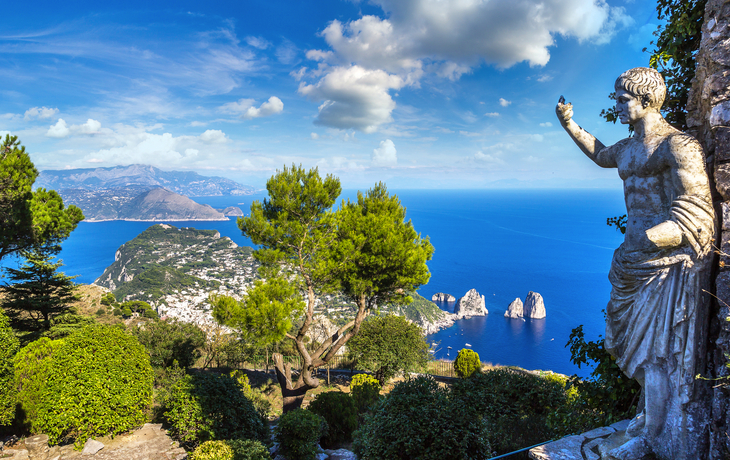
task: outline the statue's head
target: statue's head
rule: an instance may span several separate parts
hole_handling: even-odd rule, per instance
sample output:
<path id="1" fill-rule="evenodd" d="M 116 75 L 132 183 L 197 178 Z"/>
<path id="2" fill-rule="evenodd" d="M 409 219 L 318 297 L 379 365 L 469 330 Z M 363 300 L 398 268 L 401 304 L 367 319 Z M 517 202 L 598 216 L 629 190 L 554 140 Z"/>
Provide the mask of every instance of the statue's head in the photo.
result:
<path id="1" fill-rule="evenodd" d="M 638 98 L 640 98 L 645 107 L 652 107 L 659 111 L 664 101 L 667 89 L 662 75 L 656 69 L 642 67 L 638 67 L 629 70 L 621 74 L 617 79 L 614 86 L 616 91 L 623 90 Z"/>

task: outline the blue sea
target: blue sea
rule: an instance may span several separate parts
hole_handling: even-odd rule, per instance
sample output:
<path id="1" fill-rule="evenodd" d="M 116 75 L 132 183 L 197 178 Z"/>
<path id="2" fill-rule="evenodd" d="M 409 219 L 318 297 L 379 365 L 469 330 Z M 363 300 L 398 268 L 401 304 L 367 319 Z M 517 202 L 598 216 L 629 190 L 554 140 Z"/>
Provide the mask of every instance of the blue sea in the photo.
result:
<path id="1" fill-rule="evenodd" d="M 459 349 L 469 347 L 479 353 L 481 360 L 503 365 L 514 365 L 529 369 L 550 369 L 560 373 L 586 375 L 586 369 L 579 369 L 570 362 L 570 353 L 565 346 L 572 328 L 583 324 L 587 339 L 595 339 L 605 331 L 603 313 L 610 291 L 607 275 L 613 251 L 622 242 L 622 235 L 606 224 L 606 218 L 625 214 L 622 190 L 516 190 L 456 191 L 390 190 L 398 195 L 417 231 L 428 237 L 435 248 L 433 260 L 429 264 L 432 279 L 418 291 L 429 300 L 435 292 L 446 292 L 458 298 L 473 288 L 485 296 L 489 316 L 457 321 L 454 326 L 427 337 L 429 343 L 436 343 L 436 358 L 454 358 Z M 91 283 L 114 261 L 116 249 L 154 223 L 113 221 L 94 223 L 82 222 L 65 243 L 61 255 L 66 275 L 79 275 L 76 282 Z M 524 299 L 529 291 L 539 292 L 543 296 L 547 312 L 546 319 L 506 319 L 503 315 L 509 303 L 517 297 Z M 217 230 L 240 245 L 251 245 L 251 241 L 242 236 L 234 220 L 219 222 L 167 222 L 175 226 Z M 262 199 L 265 195 L 231 197 L 196 197 L 196 201 L 218 208 L 235 205 L 247 212 L 252 201 Z M 343 197 L 355 198 L 356 191 L 344 191 Z M 454 310 L 451 303 L 439 305 L 444 310 Z"/>

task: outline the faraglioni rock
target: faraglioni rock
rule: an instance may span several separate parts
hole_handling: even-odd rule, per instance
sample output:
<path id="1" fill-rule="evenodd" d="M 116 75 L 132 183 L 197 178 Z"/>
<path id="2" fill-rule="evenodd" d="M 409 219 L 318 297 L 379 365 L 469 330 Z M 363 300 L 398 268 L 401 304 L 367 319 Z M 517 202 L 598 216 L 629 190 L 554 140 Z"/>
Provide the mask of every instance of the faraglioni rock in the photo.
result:
<path id="1" fill-rule="evenodd" d="M 546 318 L 546 312 L 542 296 L 538 293 L 530 291 L 527 296 L 524 305 L 524 317 L 539 319 Z"/>
<path id="2" fill-rule="evenodd" d="M 467 318 L 474 316 L 484 316 L 488 314 L 488 310 L 486 309 L 484 296 L 479 294 L 475 289 L 471 289 L 462 297 L 458 300 L 455 306 L 454 313 L 458 319 Z"/>
<path id="3" fill-rule="evenodd" d="M 508 308 L 505 312 L 504 316 L 510 318 L 522 318 L 524 315 L 524 307 L 522 302 L 519 297 L 510 303 Z"/>
<path id="4" fill-rule="evenodd" d="M 432 301 L 435 302 L 455 302 L 456 298 L 452 295 L 446 293 L 438 292 L 432 296 Z"/>

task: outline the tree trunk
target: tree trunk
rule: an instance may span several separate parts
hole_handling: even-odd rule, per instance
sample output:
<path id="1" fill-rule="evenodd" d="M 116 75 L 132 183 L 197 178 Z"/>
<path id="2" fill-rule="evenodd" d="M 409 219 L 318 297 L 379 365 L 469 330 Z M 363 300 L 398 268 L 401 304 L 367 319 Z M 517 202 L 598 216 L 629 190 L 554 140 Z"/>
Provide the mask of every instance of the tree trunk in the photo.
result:
<path id="1" fill-rule="evenodd" d="M 698 139 L 704 148 L 713 191 L 716 211 L 720 219 L 718 245 L 723 254 L 730 254 L 730 89 L 730 49 L 726 44 L 730 36 L 730 0 L 707 0 L 705 10 L 701 44 L 696 60 L 696 75 L 689 95 L 687 123 L 690 133 Z M 710 317 L 708 344 L 708 361 L 705 376 L 722 380 L 710 383 L 712 393 L 707 404 L 711 408 L 709 442 L 709 454 L 706 458 L 717 460 L 730 458 L 730 399 L 726 389 L 728 373 L 726 356 L 730 351 L 730 323 L 726 320 L 730 315 L 730 260 L 727 255 L 721 255 L 719 263 L 715 263 L 712 279 L 714 286 L 711 290 L 716 297 Z"/>
<path id="2" fill-rule="evenodd" d="M 272 354 L 274 362 L 274 366 L 278 382 L 281 389 L 283 401 L 283 414 L 301 407 L 307 392 L 314 387 L 306 383 L 302 377 L 302 373 L 308 371 L 303 368 L 297 381 L 293 382 L 291 376 L 291 365 L 288 363 L 284 363 L 283 356 L 279 353 Z"/>

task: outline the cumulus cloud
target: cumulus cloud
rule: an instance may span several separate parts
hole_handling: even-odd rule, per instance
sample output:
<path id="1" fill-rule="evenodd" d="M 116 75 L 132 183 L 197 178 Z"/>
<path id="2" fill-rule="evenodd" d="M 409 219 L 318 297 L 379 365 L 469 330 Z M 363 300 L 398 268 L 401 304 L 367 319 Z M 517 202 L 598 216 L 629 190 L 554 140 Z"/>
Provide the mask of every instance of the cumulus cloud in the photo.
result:
<path id="1" fill-rule="evenodd" d="M 550 59 L 549 47 L 554 46 L 556 36 L 604 44 L 621 28 L 631 23 L 623 8 L 609 6 L 605 0 L 544 0 L 538 5 L 532 0 L 490 1 L 394 0 L 370 0 L 374 4 L 381 7 L 387 20 L 371 14 L 345 23 L 335 19 L 320 33 L 330 49 L 314 49 L 306 52 L 306 57 L 319 63 L 309 76 L 320 80 L 316 83 L 305 84 L 299 88 L 326 86 L 331 75 L 359 72 L 378 72 L 398 80 L 398 85 L 383 84 L 371 85 L 371 98 L 344 92 L 317 97 L 310 91 L 311 98 L 323 102 L 317 122 L 326 126 L 373 131 L 388 121 L 395 105 L 388 91 L 405 86 L 417 86 L 426 72 L 455 81 L 476 66 L 486 63 L 506 68 L 520 62 L 527 62 L 532 66 L 544 66 Z M 304 79 L 307 72 L 301 69 L 291 74 L 299 81 Z"/>
<path id="2" fill-rule="evenodd" d="M 315 84 L 300 83 L 298 92 L 314 101 L 323 101 L 319 107 L 319 112 L 314 124 L 343 129 L 353 128 L 368 133 L 374 132 L 379 125 L 391 121 L 391 113 L 396 106 L 388 90 L 402 88 L 405 84 L 404 79 L 381 70 L 368 70 L 359 66 L 334 68 Z"/>
<path id="3" fill-rule="evenodd" d="M 486 154 L 481 151 L 479 151 L 473 155 L 473 159 L 480 163 L 495 164 L 504 164 L 503 160 L 497 156 L 492 154 Z"/>
<path id="4" fill-rule="evenodd" d="M 51 126 L 46 133 L 46 136 L 57 138 L 64 138 L 72 134 L 98 134 L 101 130 L 101 124 L 98 120 L 88 119 L 86 123 L 79 125 L 75 125 L 68 126 L 65 120 L 59 118 L 56 124 Z"/>
<path id="5" fill-rule="evenodd" d="M 551 127 L 553 126 L 551 122 L 543 122 L 545 123 L 540 123 L 539 126 L 544 127 Z"/>
<path id="6" fill-rule="evenodd" d="M 506 107 L 512 104 L 512 102 L 507 100 L 503 98 L 501 98 L 499 99 L 499 103 L 502 107 Z"/>
<path id="7" fill-rule="evenodd" d="M 59 109 L 55 108 L 49 108 L 44 106 L 42 107 L 34 107 L 27 110 L 24 115 L 24 120 L 41 119 L 49 119 L 59 112 Z"/>
<path id="8" fill-rule="evenodd" d="M 372 166 L 381 167 L 392 167 L 397 165 L 397 160 L 396 149 L 393 142 L 389 139 L 380 142 L 379 147 L 374 149 L 371 156 L 371 162 Z"/>
<path id="9" fill-rule="evenodd" d="M 271 96 L 268 101 L 263 103 L 258 108 L 254 106 L 254 99 L 241 99 L 238 101 L 225 104 L 218 109 L 222 112 L 237 115 L 243 119 L 250 119 L 269 116 L 281 113 L 284 107 L 283 102 L 277 97 Z"/>
<path id="10" fill-rule="evenodd" d="M 314 132 L 312 132 L 311 135 L 311 139 L 316 140 L 318 140 L 320 138 L 319 134 L 318 134 Z"/>
<path id="11" fill-rule="evenodd" d="M 66 123 L 63 119 L 59 118 L 56 124 L 51 126 L 47 131 L 46 136 L 56 138 L 64 138 L 66 137 L 71 133 Z"/>
<path id="12" fill-rule="evenodd" d="M 209 144 L 224 143 L 226 142 L 226 135 L 220 130 L 207 130 L 200 135 L 200 139 L 204 142 Z"/>

